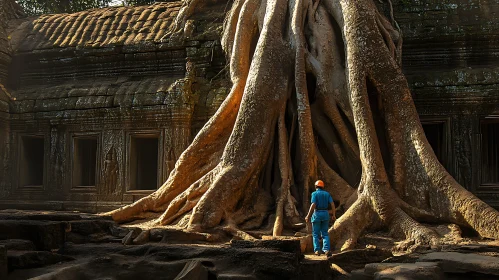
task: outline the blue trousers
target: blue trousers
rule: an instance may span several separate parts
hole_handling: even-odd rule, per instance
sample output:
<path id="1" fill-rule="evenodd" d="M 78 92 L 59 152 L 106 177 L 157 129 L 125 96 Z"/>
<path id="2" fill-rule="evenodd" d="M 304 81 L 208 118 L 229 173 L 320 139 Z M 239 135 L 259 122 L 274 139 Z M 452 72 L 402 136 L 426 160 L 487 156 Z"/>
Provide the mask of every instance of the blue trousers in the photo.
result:
<path id="1" fill-rule="evenodd" d="M 313 236 L 313 240 L 314 252 L 320 252 L 322 246 L 322 251 L 330 251 L 330 241 L 328 233 L 329 219 L 327 220 L 317 220 L 312 222 Z M 320 241 L 320 237 L 322 236 L 323 243 L 321 247 Z"/>

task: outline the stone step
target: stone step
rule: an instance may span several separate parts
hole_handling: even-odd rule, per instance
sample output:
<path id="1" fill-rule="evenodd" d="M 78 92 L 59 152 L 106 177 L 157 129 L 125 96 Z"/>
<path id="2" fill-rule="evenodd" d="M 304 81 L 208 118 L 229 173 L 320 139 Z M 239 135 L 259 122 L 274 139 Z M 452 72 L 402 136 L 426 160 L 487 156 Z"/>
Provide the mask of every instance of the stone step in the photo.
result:
<path id="1" fill-rule="evenodd" d="M 275 250 L 285 252 L 299 254 L 301 255 L 301 251 L 300 240 L 294 239 L 275 239 L 273 240 L 257 240 L 253 241 L 239 240 L 232 240 L 230 244 L 232 248 L 263 248 Z"/>
<path id="2" fill-rule="evenodd" d="M 23 269 L 30 268 L 41 267 L 58 263 L 63 262 L 74 260 L 74 258 L 54 253 L 47 251 L 7 251 L 8 267 L 10 271 L 17 269 Z"/>
<path id="3" fill-rule="evenodd" d="M 103 220 L 79 220 L 75 221 L 69 221 L 69 229 L 65 239 L 69 242 L 72 242 L 77 244 L 90 243 L 117 242 L 121 242 L 120 237 L 124 236 L 128 231 L 128 230 L 117 226 L 113 221 Z"/>
<path id="4" fill-rule="evenodd" d="M 304 258 L 300 263 L 300 275 L 299 279 L 315 280 L 332 279 L 333 273 L 329 262 L 324 255 L 324 259 L 314 258 Z"/>
<path id="5" fill-rule="evenodd" d="M 32 251 L 36 250 L 35 246 L 33 242 L 29 240 L 17 239 L 9 239 L 5 240 L 0 240 L 0 246 L 4 246 L 8 250 L 25 250 Z"/>
<path id="6" fill-rule="evenodd" d="M 312 237 L 311 235 L 306 235 L 306 234 L 302 236 L 270 236 L 264 235 L 262 236 L 262 240 L 298 240 L 300 243 L 300 248 L 302 253 L 308 253 L 313 252 L 313 248 Z"/>
<path id="7" fill-rule="evenodd" d="M 105 220 L 79 220 L 75 221 L 69 221 L 70 227 L 70 232 L 79 234 L 84 235 L 89 235 L 99 233 L 106 233 L 111 234 L 111 228 L 115 226 L 115 224 L 113 221 Z"/>
<path id="8" fill-rule="evenodd" d="M 32 241 L 37 250 L 50 250 L 59 248 L 65 243 L 65 233 L 68 227 L 68 222 L 52 221 L 24 220 L 0 220 L 0 239 L 20 239 Z"/>

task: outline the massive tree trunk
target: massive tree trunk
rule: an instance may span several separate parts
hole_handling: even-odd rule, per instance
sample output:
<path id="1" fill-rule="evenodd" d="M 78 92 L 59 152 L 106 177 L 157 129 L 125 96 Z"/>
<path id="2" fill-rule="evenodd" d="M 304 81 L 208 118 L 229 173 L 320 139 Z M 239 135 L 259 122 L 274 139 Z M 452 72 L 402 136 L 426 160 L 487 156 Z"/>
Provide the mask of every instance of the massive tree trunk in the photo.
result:
<path id="1" fill-rule="evenodd" d="M 388 20 L 380 13 L 372 0 L 235 0 L 225 22 L 222 43 L 230 62 L 230 74 L 233 86 L 228 97 L 181 156 L 167 181 L 154 193 L 130 205 L 110 212 L 115 221 L 124 222 L 143 217 L 148 212 L 163 213 L 155 222 L 162 225 L 185 225 L 191 230 L 208 232 L 219 227 L 244 237 L 244 231 L 264 228 L 277 237 L 285 231 L 297 228 L 308 208 L 312 183 L 319 178 L 325 181 L 326 188 L 345 211 L 329 231 L 338 248 L 350 249 L 365 230 L 383 226 L 396 236 L 418 244 L 438 243 L 439 235 L 422 223 L 453 223 L 476 230 L 483 237 L 499 239 L 499 213 L 459 185 L 440 164 L 425 137 L 407 83 L 400 66 L 402 38 L 392 16 Z M 201 0 L 185 1 L 171 34 L 181 34 L 181 26 L 199 8 L 206 4 Z"/>

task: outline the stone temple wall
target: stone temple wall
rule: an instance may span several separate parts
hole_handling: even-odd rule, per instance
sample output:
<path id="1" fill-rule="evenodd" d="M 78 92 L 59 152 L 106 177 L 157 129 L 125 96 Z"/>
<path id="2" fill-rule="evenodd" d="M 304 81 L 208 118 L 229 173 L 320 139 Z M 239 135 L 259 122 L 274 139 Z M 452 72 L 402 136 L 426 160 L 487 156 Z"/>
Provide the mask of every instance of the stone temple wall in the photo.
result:
<path id="1" fill-rule="evenodd" d="M 230 86 L 227 81 L 216 77 L 225 67 L 225 58 L 219 42 L 221 26 L 224 17 L 219 7 L 213 7 L 209 19 L 197 18 L 196 25 L 189 23 L 193 29 L 187 41 L 177 41 L 175 37 L 164 37 L 180 7 L 180 2 L 169 2 L 147 6 L 100 9 L 71 14 L 50 15 L 10 21 L 9 35 L 14 52 L 9 70 L 8 87 L 13 99 L 9 103 L 10 149 L 1 153 L 9 158 L 8 175 L 0 179 L 3 185 L 0 194 L 2 207 L 68 209 L 95 211 L 114 208 L 123 203 L 130 203 L 146 195 L 165 181 L 176 160 L 200 128 L 215 111 L 224 99 Z M 138 170 L 136 160 L 150 169 L 158 170 L 157 174 L 146 170 Z M 83 165 L 90 166 L 96 173 L 87 174 Z M 147 149 L 147 145 L 155 145 L 155 150 Z M 157 177 L 153 181 L 140 177 Z M 89 159 L 86 153 L 93 153 Z M 89 160 L 95 164 L 88 165 Z"/>
<path id="2" fill-rule="evenodd" d="M 0 145 L 0 159 L 7 163 L 0 178 L 0 207 L 68 209 L 99 211 L 134 201 L 152 191 L 136 187 L 141 176 L 133 162 L 151 150 L 135 150 L 135 143 L 152 143 L 157 146 L 157 166 L 148 162 L 147 166 L 158 170 L 157 187 L 166 179 L 176 160 L 203 124 L 222 102 L 230 86 L 223 71 L 226 64 L 220 45 L 220 35 L 225 5 L 213 7 L 204 14 L 195 16 L 184 29 L 190 37 L 185 41 L 178 41 L 175 36 L 165 34 L 179 10 L 180 2 L 165 2 L 148 6 L 99 9 L 72 14 L 50 15 L 9 21 L 10 44 L 13 50 L 7 85 L 12 98 L 0 95 L 0 113 L 4 107 L 4 128 L 0 117 L 0 135 L 8 145 Z M 403 69 L 406 74 L 427 135 L 441 161 L 459 182 L 492 205 L 499 206 L 499 183 L 483 185 L 480 177 L 483 148 L 480 124 L 499 115 L 499 4 L 489 0 L 427 0 L 409 1 L 394 1 L 395 16 L 404 33 Z M 91 138 L 96 145 L 91 152 L 96 155 L 93 186 L 78 186 L 84 176 L 77 172 L 85 153 L 83 142 Z M 37 177 L 26 176 L 26 170 L 42 166 Z M 37 149 L 28 147 L 30 143 L 42 150 L 44 157 L 37 156 Z M 33 158 L 39 165 L 28 166 Z M 2 99 L 8 106 L 1 107 Z M 153 138 L 153 142 L 142 141 Z"/>
<path id="3" fill-rule="evenodd" d="M 482 133 L 481 124 L 485 122 L 499 123 L 499 1 L 461 0 L 427 0 L 425 1 L 395 1 L 395 16 L 404 33 L 403 68 L 408 79 L 421 120 L 428 128 L 441 129 L 443 133 L 439 140 L 441 161 L 458 182 L 494 207 L 499 207 L 499 180 L 491 183 L 481 178 L 484 158 L 492 155 L 492 151 L 484 148 L 486 135 Z M 496 160 L 495 170 L 499 173 L 499 167 Z M 488 143 L 489 147 L 495 143 Z"/>
<path id="4" fill-rule="evenodd" d="M 10 62 L 10 49 L 8 43 L 7 27 L 8 23 L 8 10 L 6 9 L 7 5 L 7 0 L 1 0 L 0 3 L 0 83 L 5 82 L 7 77 L 7 73 L 8 65 Z"/>
<path id="5" fill-rule="evenodd" d="M 7 82 L 8 67 L 11 60 L 11 50 L 9 42 L 9 38 L 7 33 L 8 21 L 16 15 L 10 0 L 0 0 L 0 178 L 7 178 L 8 174 L 9 150 L 9 133 L 10 129 L 9 122 L 9 106 L 10 98 L 3 84 Z M 4 195 L 8 187 L 8 180 L 4 179 L 0 179 L 0 196 Z"/>

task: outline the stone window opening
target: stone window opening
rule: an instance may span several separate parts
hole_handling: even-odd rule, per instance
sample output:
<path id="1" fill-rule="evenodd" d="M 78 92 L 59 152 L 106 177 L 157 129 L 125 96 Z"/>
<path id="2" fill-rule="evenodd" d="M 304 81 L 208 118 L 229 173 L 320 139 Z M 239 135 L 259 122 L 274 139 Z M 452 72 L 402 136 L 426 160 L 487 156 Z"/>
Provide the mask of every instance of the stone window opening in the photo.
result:
<path id="1" fill-rule="evenodd" d="M 132 135 L 130 142 L 130 190 L 156 190 L 158 186 L 158 171 L 159 149 L 159 135 L 152 135 L 149 134 L 145 135 Z"/>
<path id="2" fill-rule="evenodd" d="M 482 121 L 480 125 L 481 139 L 481 185 L 499 185 L 499 118 L 495 119 L 487 119 Z"/>
<path id="3" fill-rule="evenodd" d="M 97 154 L 98 142 L 97 137 L 79 137 L 74 139 L 73 162 L 73 187 L 95 187 L 96 183 L 97 165 Z"/>
<path id="4" fill-rule="evenodd" d="M 44 178 L 44 138 L 39 136 L 22 136 L 21 139 L 20 164 L 20 174 L 19 178 L 21 187 L 39 187 L 43 186 Z"/>
<path id="5" fill-rule="evenodd" d="M 435 154 L 440 163 L 445 167 L 446 163 L 447 152 L 446 143 L 447 139 L 446 138 L 446 126 L 444 121 L 438 120 L 432 121 L 428 121 L 422 120 L 421 123 L 427 139 Z"/>

